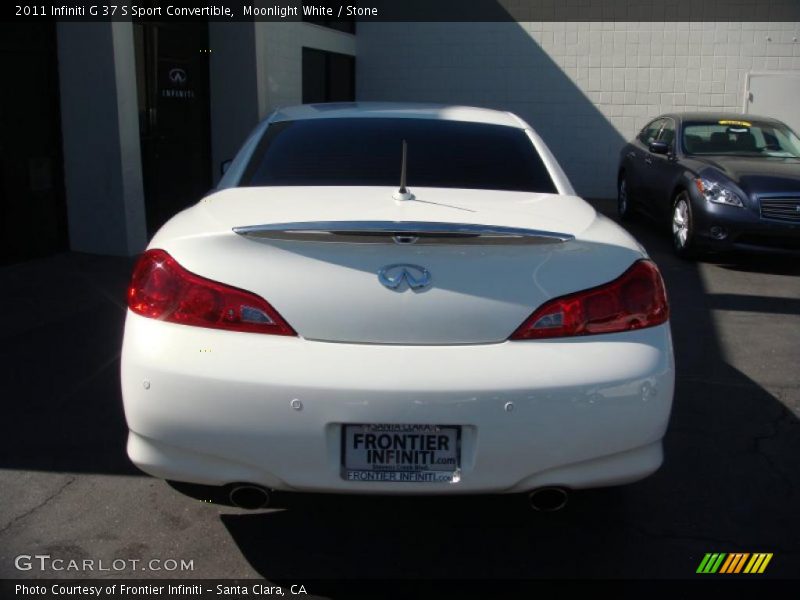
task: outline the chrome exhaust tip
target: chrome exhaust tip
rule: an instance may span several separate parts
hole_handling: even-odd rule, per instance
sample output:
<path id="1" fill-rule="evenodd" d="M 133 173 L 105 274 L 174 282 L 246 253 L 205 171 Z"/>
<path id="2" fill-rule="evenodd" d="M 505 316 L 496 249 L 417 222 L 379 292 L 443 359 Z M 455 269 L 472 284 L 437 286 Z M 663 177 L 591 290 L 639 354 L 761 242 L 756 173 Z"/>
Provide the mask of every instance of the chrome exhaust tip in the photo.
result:
<path id="1" fill-rule="evenodd" d="M 240 484 L 232 487 L 229 493 L 229 499 L 232 505 L 242 509 L 254 510 L 268 507 L 271 499 L 269 491 L 260 486 L 251 484 Z"/>
<path id="2" fill-rule="evenodd" d="M 569 496 L 566 489 L 558 487 L 545 487 L 531 491 L 528 497 L 530 505 L 532 509 L 540 512 L 554 512 L 562 510 L 567 504 Z"/>

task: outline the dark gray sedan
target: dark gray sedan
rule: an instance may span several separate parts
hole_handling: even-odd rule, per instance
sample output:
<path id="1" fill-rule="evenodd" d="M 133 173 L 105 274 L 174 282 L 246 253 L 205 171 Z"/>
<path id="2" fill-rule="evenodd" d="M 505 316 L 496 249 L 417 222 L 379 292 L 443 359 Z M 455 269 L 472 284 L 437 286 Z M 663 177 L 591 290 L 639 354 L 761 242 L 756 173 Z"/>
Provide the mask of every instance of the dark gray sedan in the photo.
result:
<path id="1" fill-rule="evenodd" d="M 645 213 L 661 223 L 670 223 L 674 248 L 678 255 L 687 258 L 707 250 L 755 249 L 800 250 L 800 138 L 788 127 L 778 120 L 740 114 L 704 113 L 676 113 L 659 116 L 646 125 L 634 140 L 627 144 L 621 152 L 618 176 L 618 213 L 623 220 L 638 212 Z"/>

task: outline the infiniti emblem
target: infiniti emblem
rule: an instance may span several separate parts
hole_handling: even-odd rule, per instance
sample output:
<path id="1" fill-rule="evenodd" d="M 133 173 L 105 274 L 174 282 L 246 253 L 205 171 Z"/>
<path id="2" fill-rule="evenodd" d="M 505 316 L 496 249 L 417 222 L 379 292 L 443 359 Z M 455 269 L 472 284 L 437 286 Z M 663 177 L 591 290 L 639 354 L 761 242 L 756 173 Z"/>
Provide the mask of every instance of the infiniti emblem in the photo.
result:
<path id="1" fill-rule="evenodd" d="M 174 68 L 169 71 L 168 76 L 171 82 L 176 84 L 181 85 L 185 84 L 187 80 L 187 75 L 184 69 L 178 68 Z"/>
<path id="2" fill-rule="evenodd" d="M 423 267 L 411 264 L 393 264 L 386 266 L 379 270 L 378 274 L 378 278 L 381 284 L 387 288 L 393 290 L 399 289 L 405 281 L 411 290 L 421 290 L 430 286 L 432 279 L 430 272 Z"/>

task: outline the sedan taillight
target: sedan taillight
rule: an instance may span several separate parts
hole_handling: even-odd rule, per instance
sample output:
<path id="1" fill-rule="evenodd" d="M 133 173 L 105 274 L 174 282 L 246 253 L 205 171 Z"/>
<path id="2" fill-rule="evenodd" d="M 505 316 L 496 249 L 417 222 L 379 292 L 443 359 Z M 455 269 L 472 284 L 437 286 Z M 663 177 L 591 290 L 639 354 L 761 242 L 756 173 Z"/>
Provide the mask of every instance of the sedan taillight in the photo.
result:
<path id="1" fill-rule="evenodd" d="M 128 291 L 128 306 L 131 311 L 143 316 L 179 324 L 225 330 L 291 336 L 297 335 L 270 304 L 255 294 L 199 276 L 186 270 L 164 250 L 154 249 L 144 253 L 135 267 Z"/>
<path id="2" fill-rule="evenodd" d="M 657 267 L 650 260 L 638 260 L 623 275 L 609 283 L 554 299 L 541 306 L 511 335 L 510 340 L 543 339 L 619 332 L 652 327 L 666 322 L 669 317 L 669 310 L 663 281 Z"/>

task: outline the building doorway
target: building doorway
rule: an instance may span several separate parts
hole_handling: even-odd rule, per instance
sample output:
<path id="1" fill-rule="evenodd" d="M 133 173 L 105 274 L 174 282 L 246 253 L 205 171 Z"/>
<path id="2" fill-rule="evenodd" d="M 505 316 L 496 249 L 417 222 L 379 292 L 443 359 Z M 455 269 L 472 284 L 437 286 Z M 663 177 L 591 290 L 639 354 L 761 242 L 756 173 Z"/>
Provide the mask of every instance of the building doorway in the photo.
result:
<path id="1" fill-rule="evenodd" d="M 68 243 L 66 209 L 63 180 L 63 168 L 55 24 L 51 23 L 36 23 L 27 21 L 21 24 L 6 22 L 0 23 L 0 70 L 3 74 L 3 90 L 0 96 L 0 265 L 46 256 L 66 249 Z"/>
<path id="2" fill-rule="evenodd" d="M 148 232 L 150 236 L 173 215 L 198 201 L 211 188 L 209 63 L 208 22 L 184 22 L 180 23 L 137 23 L 134 28 L 143 176 Z"/>
<path id="3" fill-rule="evenodd" d="M 351 102 L 355 100 L 355 57 L 348 55 L 304 47 L 302 51 L 302 103 L 345 102 Z"/>

